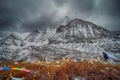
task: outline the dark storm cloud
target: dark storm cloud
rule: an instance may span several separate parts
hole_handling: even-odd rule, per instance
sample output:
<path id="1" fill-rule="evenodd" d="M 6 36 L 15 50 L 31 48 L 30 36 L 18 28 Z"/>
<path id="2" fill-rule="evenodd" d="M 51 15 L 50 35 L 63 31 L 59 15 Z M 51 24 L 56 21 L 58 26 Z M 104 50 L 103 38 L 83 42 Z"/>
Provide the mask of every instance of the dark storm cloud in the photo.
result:
<path id="1" fill-rule="evenodd" d="M 61 6 L 68 2 L 68 0 L 54 0 L 55 3 L 59 6 Z"/>
<path id="2" fill-rule="evenodd" d="M 81 19 L 90 21 L 96 24 L 104 27 L 110 30 L 117 30 L 119 29 L 120 31 L 120 9 L 119 11 L 120 7 L 120 0 L 62 0 L 65 5 L 66 4 L 69 8 L 71 10 L 68 10 L 69 16 L 75 18 L 73 17 L 77 17 Z M 55 0 L 59 2 L 57 2 L 55 2 L 60 4 L 58 5 L 63 5 L 61 4 L 63 2 L 60 2 L 61 0 Z"/>
<path id="3" fill-rule="evenodd" d="M 120 7 L 120 0 L 105 0 L 103 4 L 104 4 L 102 8 L 106 8 L 105 9 L 108 15 L 115 17 L 116 17 L 120 16 L 120 9 L 119 11 Z"/>
<path id="4" fill-rule="evenodd" d="M 52 27 L 50 28 L 55 27 L 56 24 L 57 26 L 57 22 L 50 20 L 52 19 L 54 15 L 49 16 L 51 15 L 44 15 L 46 14 L 42 15 L 42 17 L 40 17 L 37 21 L 31 22 L 30 22 L 23 24 L 24 30 L 27 31 L 31 31 L 32 28 L 32 30 L 39 29 L 43 29 L 43 30 L 47 28 L 48 27 Z"/>
<path id="5" fill-rule="evenodd" d="M 120 0 L 102 0 L 101 2 L 96 9 L 97 9 L 98 13 L 96 13 L 100 15 L 101 17 L 102 15 L 105 16 L 107 21 L 106 22 L 105 20 L 106 24 L 102 26 L 104 26 L 108 29 L 113 30 L 120 30 L 120 9 L 119 11 L 120 7 Z"/>
<path id="6" fill-rule="evenodd" d="M 90 21 L 96 24 L 104 27 L 110 30 L 120 30 L 120 10 L 120 0 L 1 0 L 0 3 L 0 31 L 16 31 L 14 32 L 21 31 L 32 31 L 35 29 L 44 29 L 48 27 L 54 27 L 61 22 L 65 16 L 69 16 L 71 18 L 77 18 L 75 17 L 85 20 Z"/>
<path id="7" fill-rule="evenodd" d="M 0 3 L 0 30 L 7 30 L 11 29 L 12 31 L 13 27 L 15 31 L 16 30 L 18 29 L 17 25 L 21 23 L 22 25 L 22 23 L 30 20 L 34 17 L 37 18 L 35 17 L 39 16 L 40 12 L 39 14 L 39 10 L 40 8 L 42 12 L 42 8 L 38 6 L 41 5 L 42 7 L 43 3 L 42 5 L 43 2 L 38 0 L 34 1 L 35 0 L 2 0 Z M 36 16 L 33 16 L 34 15 Z"/>
<path id="8" fill-rule="evenodd" d="M 89 0 L 74 0 L 76 1 L 72 1 L 71 6 L 73 3 L 74 5 L 73 4 L 74 7 L 74 8 L 80 11 L 85 12 L 91 12 L 93 10 L 94 6 L 94 5 L 93 1 Z"/>

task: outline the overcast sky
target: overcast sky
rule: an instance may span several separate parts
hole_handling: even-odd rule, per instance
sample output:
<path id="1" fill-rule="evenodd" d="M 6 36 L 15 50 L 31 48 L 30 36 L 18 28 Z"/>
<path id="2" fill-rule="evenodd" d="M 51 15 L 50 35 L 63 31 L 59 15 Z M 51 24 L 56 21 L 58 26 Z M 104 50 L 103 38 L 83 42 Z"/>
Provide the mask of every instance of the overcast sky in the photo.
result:
<path id="1" fill-rule="evenodd" d="M 77 18 L 92 22 L 105 28 L 109 30 L 120 30 L 120 0 L 0 0 L 0 35 L 6 34 L 8 34 L 4 32 L 21 32 L 32 31 L 36 29 L 44 29 L 48 27 L 52 28 L 59 24 L 63 19 L 65 16 L 69 16 L 71 19 L 76 18 Z"/>

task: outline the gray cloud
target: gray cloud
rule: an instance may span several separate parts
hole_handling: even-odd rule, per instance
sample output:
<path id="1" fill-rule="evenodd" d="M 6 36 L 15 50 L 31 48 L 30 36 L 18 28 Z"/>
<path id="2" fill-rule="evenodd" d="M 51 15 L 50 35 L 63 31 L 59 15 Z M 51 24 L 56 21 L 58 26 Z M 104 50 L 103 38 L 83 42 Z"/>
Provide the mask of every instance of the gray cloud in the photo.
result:
<path id="1" fill-rule="evenodd" d="M 96 24 L 104 27 L 110 30 L 120 30 L 120 9 L 119 11 L 120 5 L 120 0 L 1 0 L 0 3 L 0 30 L 1 32 L 6 31 L 11 32 L 16 31 L 14 32 L 21 31 L 19 32 L 28 31 L 32 31 L 35 29 L 44 29 L 48 27 L 54 27 L 62 21 L 65 16 L 69 16 L 71 18 L 77 18 L 75 17 L 88 21 L 90 21 Z"/>

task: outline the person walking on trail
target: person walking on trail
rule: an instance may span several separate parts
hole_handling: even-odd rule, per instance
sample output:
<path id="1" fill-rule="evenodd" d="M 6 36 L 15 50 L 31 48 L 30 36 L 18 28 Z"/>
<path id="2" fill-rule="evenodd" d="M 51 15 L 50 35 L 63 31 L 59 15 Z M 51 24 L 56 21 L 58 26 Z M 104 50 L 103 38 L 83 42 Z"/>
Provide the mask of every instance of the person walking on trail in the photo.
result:
<path id="1" fill-rule="evenodd" d="M 108 57 L 107 53 L 103 52 L 103 57 L 105 61 L 108 61 L 109 57 Z"/>

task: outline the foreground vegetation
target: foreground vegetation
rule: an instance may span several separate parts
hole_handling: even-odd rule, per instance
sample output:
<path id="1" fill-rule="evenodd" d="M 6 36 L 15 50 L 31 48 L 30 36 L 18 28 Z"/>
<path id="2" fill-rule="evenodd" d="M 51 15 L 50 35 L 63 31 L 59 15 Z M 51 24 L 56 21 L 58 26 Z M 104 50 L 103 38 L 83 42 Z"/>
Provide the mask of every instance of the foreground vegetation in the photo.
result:
<path id="1" fill-rule="evenodd" d="M 92 64 L 82 61 L 84 62 L 74 63 L 76 62 L 67 61 L 63 61 L 49 62 L 45 62 L 29 63 L 19 63 L 15 64 L 15 62 L 11 61 L 7 62 L 4 62 L 0 63 L 0 66 L 4 66 L 5 65 L 10 68 L 19 67 L 23 67 L 31 71 L 29 72 L 27 72 L 15 70 L 7 70 L 9 71 L 1 70 L 0 73 L 0 80 L 11 80 L 10 77 L 11 74 L 14 77 L 20 78 L 24 78 L 24 80 L 120 80 L 120 65 L 116 64 L 118 65 L 107 64 L 97 63 Z M 80 79 L 75 79 L 78 78 Z"/>

